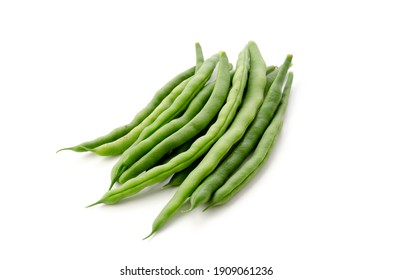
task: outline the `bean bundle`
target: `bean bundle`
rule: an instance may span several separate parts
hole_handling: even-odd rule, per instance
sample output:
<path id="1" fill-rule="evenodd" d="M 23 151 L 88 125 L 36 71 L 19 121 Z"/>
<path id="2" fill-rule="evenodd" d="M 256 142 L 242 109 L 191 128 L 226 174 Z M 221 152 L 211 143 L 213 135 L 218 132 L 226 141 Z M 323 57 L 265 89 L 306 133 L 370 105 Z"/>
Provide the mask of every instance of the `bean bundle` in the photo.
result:
<path id="1" fill-rule="evenodd" d="M 206 205 L 206 209 L 224 204 L 243 188 L 266 162 L 281 130 L 293 79 L 293 72 L 288 72 L 292 62 L 292 55 L 288 55 L 280 67 L 271 66 L 267 67 L 256 43 L 250 41 L 239 54 L 235 69 L 231 71 L 232 67 L 228 60 L 226 53 L 222 51 L 205 60 L 200 45 L 196 43 L 196 66 L 188 69 L 176 76 L 160 89 L 146 107 L 137 114 L 131 123 L 120 127 L 101 137 L 63 150 L 71 150 L 77 152 L 91 152 L 105 156 L 121 155 L 112 170 L 110 187 L 103 197 L 88 207 L 101 203 L 114 204 L 123 199 L 134 195 L 152 185 L 171 178 L 165 187 L 173 186 L 179 188 L 154 221 L 151 233 L 148 237 L 164 226 L 167 221 L 189 201 L 189 211 L 200 205 Z M 219 68 L 216 75 L 212 75 L 215 68 Z"/>

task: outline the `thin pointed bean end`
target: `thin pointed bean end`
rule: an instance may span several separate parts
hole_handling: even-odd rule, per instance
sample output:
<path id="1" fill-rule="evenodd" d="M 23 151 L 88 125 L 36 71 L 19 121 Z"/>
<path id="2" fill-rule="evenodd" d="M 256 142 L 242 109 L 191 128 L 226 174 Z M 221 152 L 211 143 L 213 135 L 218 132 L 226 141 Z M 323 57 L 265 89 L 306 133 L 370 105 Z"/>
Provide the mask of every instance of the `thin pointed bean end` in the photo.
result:
<path id="1" fill-rule="evenodd" d="M 77 152 L 77 149 L 76 151 L 74 147 L 68 147 L 66 148 L 62 148 L 56 151 L 56 153 L 58 153 L 62 151 L 69 150 Z"/>
<path id="2" fill-rule="evenodd" d="M 151 237 L 155 232 L 156 231 L 150 231 L 152 232 L 141 240 L 145 240 Z"/>
<path id="3" fill-rule="evenodd" d="M 99 200 L 98 201 L 87 206 L 84 208 L 89 208 L 99 204 L 102 204 L 103 202 L 101 199 Z"/>
<path id="4" fill-rule="evenodd" d="M 77 152 L 84 152 L 91 151 L 91 149 L 89 149 L 83 146 L 77 145 L 79 146 L 74 146 L 70 147 L 62 148 L 56 151 L 56 153 L 60 153 L 59 152 L 67 150 Z"/>

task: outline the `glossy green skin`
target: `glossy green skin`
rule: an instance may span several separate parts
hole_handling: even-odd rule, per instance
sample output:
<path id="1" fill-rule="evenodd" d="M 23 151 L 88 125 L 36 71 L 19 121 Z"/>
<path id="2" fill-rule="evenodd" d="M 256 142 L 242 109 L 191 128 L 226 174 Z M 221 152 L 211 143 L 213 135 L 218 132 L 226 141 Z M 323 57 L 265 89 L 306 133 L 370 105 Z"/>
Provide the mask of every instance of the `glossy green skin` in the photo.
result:
<path id="1" fill-rule="evenodd" d="M 156 92 L 152 99 L 145 108 L 140 111 L 129 124 L 116 128 L 107 134 L 90 141 L 84 142 L 78 145 L 72 147 L 61 149 L 62 150 L 71 150 L 77 152 L 85 152 L 107 143 L 112 142 L 122 137 L 128 133 L 139 124 L 148 116 L 152 113 L 157 106 L 180 84 L 185 80 L 189 78 L 194 74 L 196 67 L 192 67 L 181 73 L 176 76 L 167 83 L 160 89 Z"/>
<path id="2" fill-rule="evenodd" d="M 231 125 L 224 135 L 215 143 L 199 165 L 194 169 L 180 186 L 179 191 L 185 189 L 184 193 L 190 195 L 197 189 L 199 185 L 209 174 L 213 172 L 225 155 L 227 155 L 232 147 L 242 138 L 248 127 L 254 119 L 264 99 L 264 91 L 266 84 L 266 66 L 257 46 L 254 42 L 249 42 L 248 46 L 250 54 L 251 63 L 247 88 L 247 94 L 246 94 L 242 105 Z M 188 197 L 185 194 L 183 203 Z"/>
<path id="3" fill-rule="evenodd" d="M 206 133 L 208 127 L 209 129 L 210 125 L 209 124 L 206 128 L 186 142 L 180 146 L 174 149 L 162 158 L 155 164 L 158 165 L 164 164 L 168 162 L 173 158 L 182 153 L 188 150 L 195 141 L 197 139 Z"/>
<path id="4" fill-rule="evenodd" d="M 240 65 L 236 69 L 240 70 L 235 72 L 233 85 L 231 90 L 238 91 L 234 115 L 231 119 L 234 125 L 227 131 L 228 124 L 225 129 L 219 135 L 214 144 L 198 166 L 188 175 L 184 182 L 180 185 L 175 194 L 162 210 L 153 223 L 152 230 L 149 236 L 159 229 L 176 213 L 198 185 L 215 167 L 230 149 L 233 144 L 241 137 L 249 123 L 251 123 L 257 111 L 263 100 L 263 92 L 266 80 L 266 66 L 254 42 L 250 42 L 250 44 L 243 49 L 239 56 Z M 243 101 L 243 93 L 247 83 L 247 79 L 249 79 L 248 87 L 248 91 Z M 238 112 L 236 112 L 242 100 L 243 104 Z M 249 75 L 250 63 L 251 59 L 251 69 Z M 259 57 L 255 56 L 258 51 Z M 217 121 L 220 121 L 220 116 Z"/>
<path id="5" fill-rule="evenodd" d="M 159 143 L 183 127 L 193 119 L 202 109 L 211 95 L 215 86 L 215 82 L 206 85 L 196 96 L 191 102 L 184 114 L 178 118 L 173 120 L 168 123 L 164 125 L 155 132 L 148 138 L 138 143 L 131 146 L 126 152 L 133 158 L 129 160 L 129 165 L 135 162 L 155 147 Z M 113 176 L 111 179 L 111 188 L 118 178 L 120 173 L 116 173 L 119 168 L 118 162 L 113 168 Z"/>
<path id="6" fill-rule="evenodd" d="M 174 174 L 168 183 L 162 187 L 163 189 L 172 187 L 176 187 L 182 184 L 186 178 L 192 171 L 198 165 L 202 159 L 203 158 L 200 158 L 197 160 L 191 165 L 185 169 L 178 172 Z M 274 66 L 271 66 L 267 67 L 266 72 L 270 71 L 266 78 L 266 83 L 265 92 L 267 93 L 271 85 L 276 77 L 278 73 L 278 68 Z M 192 142 L 186 147 L 180 146 L 183 148 L 179 153 L 184 151 L 188 149 L 195 140 L 196 139 L 192 139 Z M 209 175 L 209 177 L 203 181 L 202 185 L 203 183 L 212 175 Z M 191 210 L 195 207 L 192 207 L 188 210 Z M 193 194 L 200 188 L 198 187 L 196 191 Z M 228 153 L 232 155 L 232 152 Z M 221 162 L 220 164 L 218 168 L 221 166 Z"/>
<path id="7" fill-rule="evenodd" d="M 160 159 L 149 162 L 147 167 L 145 161 L 122 171 L 121 166 L 116 166 L 112 169 L 111 180 L 111 187 L 117 179 L 115 171 L 119 174 L 125 173 L 126 174 L 122 177 L 127 176 L 127 180 L 132 178 L 147 170 L 152 168 L 156 165 L 160 165 L 165 163 L 179 154 L 187 150 L 200 136 L 204 135 L 215 120 L 216 115 L 206 127 L 203 122 L 212 117 L 204 114 L 204 112 L 214 113 L 211 107 L 215 108 L 224 101 L 224 96 L 218 99 L 214 95 L 208 105 L 198 103 L 205 106 L 200 113 L 198 118 L 191 121 L 200 127 L 203 123 L 204 129 L 196 134 L 196 132 L 192 125 L 183 129 L 182 133 L 187 138 L 173 140 L 177 138 L 174 135 L 170 141 L 177 141 L 172 143 L 172 147 L 170 149 L 166 146 L 167 151 L 165 155 L 161 157 L 163 151 L 160 152 Z M 130 166 L 136 162 L 167 137 L 179 129 L 185 126 L 192 118 L 191 114 L 194 116 L 193 112 L 199 112 L 200 110 L 196 110 L 190 106 L 187 110 L 184 116 L 173 121 L 161 128 L 148 138 L 138 144 L 134 144 L 130 149 L 130 153 L 132 156 L 132 162 L 130 159 Z M 178 147 L 179 141 L 183 142 L 185 139 L 189 139 Z M 232 79 L 235 72 L 231 70 L 230 74 Z M 199 92 L 196 98 L 203 92 Z M 208 86 L 214 85 L 214 82 Z"/>
<path id="8" fill-rule="evenodd" d="M 164 124 L 170 120 L 175 118 L 178 114 L 185 110 L 196 94 L 203 88 L 206 83 L 210 78 L 213 72 L 218 61 L 218 55 L 214 55 L 203 63 L 200 68 L 195 74 L 180 96 L 175 100 L 172 106 L 165 111 L 152 123 L 143 129 L 136 142 L 137 143 L 147 138 L 151 135 L 157 130 Z"/>
<path id="9" fill-rule="evenodd" d="M 281 90 L 284 84 L 287 73 L 291 65 L 292 57 L 288 55 L 282 66 L 271 75 L 269 75 L 267 84 L 272 83 L 266 95 L 266 97 L 255 119 L 240 142 L 228 157 L 204 180 L 192 194 L 190 200 L 191 205 L 190 210 L 194 209 L 200 205 L 209 201 L 216 190 L 222 186 L 225 182 L 254 150 L 263 134 L 273 118 L 281 99 Z M 276 76 L 273 83 L 271 76 Z"/>
<path id="10" fill-rule="evenodd" d="M 111 179 L 119 178 L 118 181 L 122 184 L 141 173 L 142 172 L 151 168 L 163 157 L 170 151 L 175 148 L 180 146 L 198 134 L 209 125 L 219 112 L 226 100 L 229 91 L 220 90 L 223 88 L 221 80 L 225 79 L 225 89 L 230 81 L 230 73 L 228 72 L 229 66 L 225 64 L 225 78 L 217 78 L 216 85 L 211 96 L 201 111 L 190 121 L 180 129 L 160 142 L 156 144 L 154 148 L 149 151 L 136 161 L 132 160 L 136 157 L 131 153 L 126 155 L 118 162 L 113 170 Z"/>
<path id="11" fill-rule="evenodd" d="M 158 161 L 157 161 L 156 165 L 160 165 L 164 164 L 168 162 L 173 158 L 183 152 L 184 152 L 189 149 L 194 141 L 201 136 L 201 133 L 189 140 L 185 143 L 178 147 L 174 149 L 169 152 L 163 157 Z"/>
<path id="12" fill-rule="evenodd" d="M 217 139 L 221 135 L 221 131 L 226 129 L 226 123 L 224 119 L 224 123 L 217 124 L 217 122 L 213 124 L 205 135 L 197 140 L 195 142 L 186 152 L 180 154 L 165 164 L 157 166 L 151 169 L 137 177 L 129 180 L 118 188 L 108 191 L 99 201 L 89 206 L 92 206 L 100 203 L 111 204 L 115 204 L 120 200 L 133 195 L 144 189 L 144 188 L 161 181 L 167 178 L 177 172 L 184 169 L 190 165 L 206 151 Z M 220 60 L 216 82 L 212 95 L 218 98 L 223 95 L 228 97 L 229 101 L 233 99 L 233 94 L 229 96 L 230 76 L 228 61 L 226 54 L 223 52 L 220 53 Z M 228 107 L 226 103 L 220 112 L 223 118 L 229 118 L 228 114 L 229 112 L 223 115 L 223 110 L 228 112 Z M 178 138 L 185 137 L 181 133 Z M 220 103 L 216 106 L 222 106 Z M 229 123 L 232 119 L 228 119 Z M 198 130 L 203 130 L 203 127 Z"/>
<path id="13" fill-rule="evenodd" d="M 226 183 L 215 192 L 208 207 L 208 208 L 224 204 L 239 192 L 255 175 L 263 166 L 266 162 L 270 154 L 273 147 L 276 142 L 282 127 L 293 80 L 293 73 L 290 72 L 284 89 L 282 99 L 278 109 L 273 119 L 260 140 L 253 154 L 226 182 Z"/>

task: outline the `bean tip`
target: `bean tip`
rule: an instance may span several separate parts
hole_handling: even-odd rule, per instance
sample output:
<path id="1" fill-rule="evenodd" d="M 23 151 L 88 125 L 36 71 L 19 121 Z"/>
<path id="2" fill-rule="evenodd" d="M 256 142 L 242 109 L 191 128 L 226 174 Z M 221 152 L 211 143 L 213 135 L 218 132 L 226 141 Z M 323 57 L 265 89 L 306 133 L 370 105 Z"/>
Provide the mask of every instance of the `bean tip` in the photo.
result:
<path id="1" fill-rule="evenodd" d="M 96 205 L 103 203 L 101 202 L 103 201 L 99 200 L 98 201 L 85 207 L 85 208 L 89 208 Z"/>
<path id="2" fill-rule="evenodd" d="M 59 153 L 61 151 L 68 150 L 72 150 L 72 148 L 68 147 L 70 148 L 62 148 L 56 151 L 56 153 Z"/>
<path id="3" fill-rule="evenodd" d="M 118 179 L 119 178 L 114 177 L 116 178 L 113 178 L 108 189 L 109 192 L 111 190 Z"/>
<path id="4" fill-rule="evenodd" d="M 151 233 L 142 239 L 143 240 L 145 240 L 152 236 L 154 233 L 154 231 L 151 232 Z"/>
<path id="5" fill-rule="evenodd" d="M 226 52 L 224 51 L 220 51 L 219 53 L 220 57 L 226 56 Z"/>

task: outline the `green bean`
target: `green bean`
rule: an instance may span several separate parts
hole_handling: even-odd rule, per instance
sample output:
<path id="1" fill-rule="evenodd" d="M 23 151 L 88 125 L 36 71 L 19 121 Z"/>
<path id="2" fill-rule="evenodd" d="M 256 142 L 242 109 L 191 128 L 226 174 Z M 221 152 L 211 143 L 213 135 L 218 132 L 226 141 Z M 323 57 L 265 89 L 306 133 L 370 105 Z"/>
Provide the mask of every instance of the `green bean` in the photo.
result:
<path id="1" fill-rule="evenodd" d="M 206 133 L 210 127 L 216 120 L 217 119 L 213 119 L 209 125 L 203 130 L 198 134 L 189 140 L 187 142 L 176 148 L 168 155 L 167 155 L 159 161 L 158 160 L 157 165 L 160 165 L 168 162 L 173 158 L 182 153 L 187 151 L 197 139 L 201 137 L 206 134 Z M 199 163 L 202 159 L 203 155 L 201 157 L 196 160 L 189 166 L 183 170 L 177 172 L 172 176 L 170 180 L 166 185 L 161 188 L 163 189 L 168 188 L 172 186 L 179 186 L 184 180 L 187 176 Z M 233 77 L 233 75 L 230 76 Z"/>
<path id="2" fill-rule="evenodd" d="M 163 126 L 148 138 L 137 144 L 134 144 L 127 152 L 133 156 L 129 158 L 129 165 L 131 165 L 141 158 L 151 149 L 171 134 L 186 124 L 194 115 L 200 111 L 190 105 L 190 106 L 187 110 L 188 113 L 181 117 Z M 188 141 L 178 146 L 180 143 L 173 143 L 171 148 L 166 147 L 165 155 L 161 155 L 165 151 L 160 151 L 160 159 L 156 158 L 153 163 L 150 159 L 147 167 L 141 164 L 126 170 L 126 175 L 128 179 L 136 176 L 142 172 L 153 167 L 155 165 L 160 165 L 165 163 L 182 152 L 186 151 L 193 143 L 197 139 L 204 134 L 214 121 L 210 121 L 209 125 L 206 125 L 204 129 L 195 135 L 196 131 L 185 128 L 183 128 L 185 136 L 181 141 Z M 204 112 L 211 112 L 208 114 L 215 114 L 212 108 L 219 108 L 216 106 L 224 102 L 225 97 L 223 94 L 218 101 L 213 95 L 208 105 L 203 108 L 203 112 L 199 112 L 199 119 L 192 121 L 196 124 L 199 120 L 198 127 L 201 127 L 202 123 L 207 120 L 207 115 L 201 118 Z M 121 167 L 116 164 L 112 169 L 111 186 L 115 183 L 119 176 L 115 176 L 117 171 L 120 176 L 122 172 L 119 171 Z M 230 71 L 230 77 L 232 78 L 234 74 L 234 71 Z M 205 105 L 200 102 L 196 102 L 200 105 Z M 197 96 L 203 93 L 201 91 Z"/>
<path id="3" fill-rule="evenodd" d="M 216 142 L 205 156 L 199 165 L 191 172 L 180 186 L 175 194 L 163 209 L 155 220 L 153 224 L 151 235 L 163 226 L 176 212 L 180 208 L 202 181 L 205 178 L 215 169 L 222 159 L 228 152 L 243 136 L 247 128 L 254 119 L 256 114 L 264 99 L 264 89 L 266 85 L 266 65 L 255 42 L 250 41 L 247 46 L 250 53 L 250 69 L 247 86 L 247 91 L 241 107 L 228 130 Z"/>
<path id="4" fill-rule="evenodd" d="M 195 73 L 199 70 L 204 61 L 204 57 L 203 54 L 202 49 L 199 43 L 195 43 L 196 62 Z"/>
<path id="5" fill-rule="evenodd" d="M 164 189 L 171 187 L 176 187 L 180 185 L 197 165 L 199 164 L 202 159 L 203 158 L 200 158 L 191 165 L 185 169 L 174 174 L 168 183 L 161 188 Z M 277 67 L 273 67 L 275 71 L 270 71 L 269 75 L 267 75 L 266 79 L 266 83 L 265 92 L 267 93 L 270 87 L 277 75 L 278 71 Z M 228 152 L 222 160 L 223 163 L 229 155 L 230 156 L 236 146 L 235 146 Z M 191 205 L 190 209 L 189 209 L 183 212 L 188 212 L 194 209 L 197 205 L 194 206 L 191 200 Z M 209 179 L 209 177 L 216 173 L 216 170 L 206 178 L 201 184 L 205 184 L 205 181 Z M 199 186 L 194 192 L 191 197 L 191 199 L 192 199 L 193 195 L 199 190 L 201 186 Z M 271 66 L 267 67 L 267 71 L 272 69 L 273 68 L 268 69 Z M 221 167 L 221 161 L 219 165 L 217 169 Z M 224 181 L 226 178 L 225 176 Z"/>
<path id="6" fill-rule="evenodd" d="M 203 87 L 210 78 L 213 71 L 218 61 L 218 55 L 213 56 L 204 62 L 186 87 L 181 95 L 174 101 L 173 105 L 165 111 L 152 123 L 143 129 L 136 142 L 137 143 L 147 138 L 164 124 L 170 120 L 174 118 L 181 112 L 185 110 L 193 98 Z"/>
<path id="7" fill-rule="evenodd" d="M 230 77 L 227 57 L 225 53 L 221 51 L 220 56 L 220 61 L 217 76 L 216 84 L 212 96 L 217 92 L 223 93 L 228 96 L 226 104 L 221 109 L 217 121 L 213 124 L 205 135 L 196 140 L 192 146 L 187 151 L 180 154 L 165 164 L 153 168 L 149 170 L 137 177 L 129 180 L 118 188 L 109 191 L 99 200 L 90 206 L 102 203 L 109 204 L 113 204 L 124 198 L 134 195 L 150 185 L 160 182 L 175 173 L 186 168 L 207 151 L 211 146 L 223 133 L 231 122 L 241 101 L 241 91 L 244 90 L 245 83 L 244 79 L 247 79 L 247 70 L 245 66 L 248 65 L 248 60 L 242 55 L 242 63 L 239 62 L 234 78 L 234 82 L 232 87 L 228 94 L 230 82 Z"/>
<path id="8" fill-rule="evenodd" d="M 217 190 L 213 196 L 208 208 L 224 204 L 239 192 L 255 175 L 263 166 L 266 162 L 277 139 L 283 125 L 284 117 L 287 106 L 293 79 L 293 73 L 290 72 L 284 89 L 282 99 L 279 107 L 272 121 L 266 130 L 253 154 L 228 180 L 222 187 Z"/>
<path id="9" fill-rule="evenodd" d="M 173 158 L 182 153 L 188 150 L 191 146 L 198 138 L 202 136 L 206 133 L 208 129 L 214 121 L 212 121 L 208 126 L 195 136 L 193 137 L 183 144 L 173 149 L 163 157 L 159 160 L 157 161 L 156 165 L 160 165 L 164 164 L 168 162 Z"/>
<path id="10" fill-rule="evenodd" d="M 132 148 L 125 152 L 118 162 L 115 165 L 112 170 L 111 177 L 111 182 L 115 182 L 117 179 L 121 184 L 141 173 L 142 172 L 151 168 L 166 154 L 171 150 L 183 144 L 199 133 L 210 124 L 212 119 L 218 114 L 227 97 L 228 93 L 222 90 L 223 86 L 222 83 L 218 84 L 219 77 L 217 79 L 215 87 L 211 96 L 201 111 L 190 121 L 180 129 L 165 139 L 158 143 L 153 141 L 154 147 L 140 158 L 140 154 L 136 154 Z M 230 72 L 226 73 L 228 64 L 224 64 L 225 76 L 220 79 L 225 79 L 225 87 L 227 80 L 230 82 Z M 150 142 L 149 138 L 145 140 Z M 222 77 L 224 74 L 220 73 Z"/>
<path id="11" fill-rule="evenodd" d="M 116 173 L 119 174 L 122 173 L 118 180 L 121 184 L 150 168 L 171 149 L 179 146 L 187 141 L 207 126 L 220 110 L 228 94 L 228 91 L 224 94 L 218 91 L 220 98 L 218 98 L 213 94 L 204 107 L 188 124 L 166 139 L 153 148 L 152 150 L 139 159 L 130 166 L 124 166 L 128 168 L 122 170 L 120 165 L 119 168 L 121 172 Z M 249 55 L 248 50 L 243 52 L 244 53 L 241 59 L 241 65 L 242 67 L 239 73 L 245 72 L 245 81 L 247 78 L 247 72 L 244 68 L 249 64 Z M 240 103 L 242 95 L 237 94 L 237 98 L 239 98 L 238 102 Z M 242 60 L 247 60 L 247 65 Z M 239 75 L 242 81 L 244 77 Z M 240 93 L 243 94 L 243 88 Z M 129 157 L 129 161 L 133 158 Z M 236 72 L 235 73 L 234 80 L 235 80 Z M 236 79 L 240 79 L 237 76 Z M 114 172 L 113 175 L 117 175 Z M 203 153 L 199 155 L 205 154 Z"/>
<path id="12" fill-rule="evenodd" d="M 134 160 L 133 162 L 129 161 L 130 165 L 131 164 L 144 155 L 160 142 L 177 131 L 183 127 L 199 113 L 211 95 L 215 85 L 215 81 L 206 85 L 196 96 L 191 102 L 189 106 L 182 116 L 176 119 L 175 119 L 164 125 L 156 131 L 148 138 L 132 146 L 127 150 L 127 154 L 131 155 Z M 111 189 L 114 184 L 117 180 L 118 175 L 112 178 L 111 185 L 109 189 Z M 119 165 L 116 164 L 113 170 L 118 170 Z"/>
<path id="13" fill-rule="evenodd" d="M 161 188 L 164 189 L 171 187 L 176 187 L 180 185 L 181 185 L 186 178 L 199 164 L 203 158 L 204 155 L 203 155 L 199 158 L 189 166 L 183 170 L 182 170 L 178 172 L 173 175 L 168 183 Z M 182 151 L 183 152 L 187 150 L 192 144 L 195 140 L 196 139 L 192 139 L 193 141 L 189 146 L 188 148 Z M 180 147 L 185 148 L 183 145 Z M 200 137 L 199 134 L 198 137 Z"/>
<path id="14" fill-rule="evenodd" d="M 266 98 L 261 107 L 255 119 L 245 134 L 243 138 L 227 159 L 220 164 L 214 172 L 207 177 L 192 194 L 190 200 L 191 206 L 189 210 L 190 211 L 200 205 L 209 201 L 215 191 L 222 186 L 231 175 L 243 162 L 251 153 L 257 145 L 259 140 L 271 121 L 279 105 L 281 98 L 281 91 L 284 84 L 286 75 L 291 64 L 292 56 L 287 56 L 287 57 L 284 63 L 279 69 L 272 72 L 272 74 L 267 76 L 267 86 L 269 89 L 266 94 Z M 273 79 L 276 76 L 273 83 Z"/>
<path id="15" fill-rule="evenodd" d="M 122 137 L 128 133 L 154 111 L 154 110 L 164 99 L 167 96 L 181 83 L 193 75 L 195 71 L 196 67 L 192 67 L 181 73 L 176 76 L 168 82 L 160 89 L 157 91 L 151 101 L 148 103 L 146 107 L 136 114 L 134 118 L 129 124 L 121 126 L 113 130 L 107 134 L 90 141 L 84 142 L 78 145 L 72 147 L 64 148 L 57 151 L 70 150 L 77 152 L 85 152 L 107 143 L 112 142 Z"/>
<path id="16" fill-rule="evenodd" d="M 266 69 L 266 75 L 268 75 L 273 72 L 273 71 L 277 69 L 277 67 L 272 65 L 273 66 L 268 66 Z"/>
<path id="17" fill-rule="evenodd" d="M 155 165 L 160 165 L 164 164 L 168 162 L 173 158 L 179 154 L 189 149 L 189 148 L 195 140 L 201 136 L 200 133 L 189 140 L 185 143 L 180 146 L 173 149 L 165 155 L 159 160 L 157 161 Z"/>

